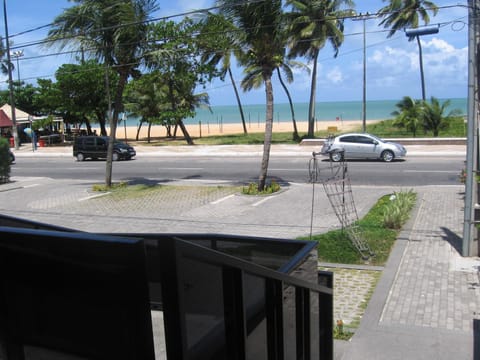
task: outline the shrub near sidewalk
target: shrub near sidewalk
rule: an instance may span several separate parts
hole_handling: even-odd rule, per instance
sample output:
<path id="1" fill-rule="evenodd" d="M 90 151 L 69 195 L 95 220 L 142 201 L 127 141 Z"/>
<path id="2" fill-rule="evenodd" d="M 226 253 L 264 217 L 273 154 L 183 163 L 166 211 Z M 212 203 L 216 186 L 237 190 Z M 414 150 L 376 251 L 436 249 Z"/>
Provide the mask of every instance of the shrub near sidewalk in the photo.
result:
<path id="1" fill-rule="evenodd" d="M 364 218 L 359 220 L 358 224 L 363 237 L 368 243 L 375 255 L 369 262 L 373 265 L 383 265 L 387 260 L 395 240 L 401 228 L 409 218 L 416 201 L 416 193 L 410 190 L 395 193 L 381 197 Z M 350 240 L 345 232 L 340 230 L 335 230 L 311 238 L 318 242 L 318 251 L 319 261 L 323 262 L 345 264 L 361 264 L 365 262 L 358 252 L 352 245 Z M 347 324 L 341 319 L 342 313 L 334 326 L 334 338 L 338 340 L 347 340 L 351 338 L 372 295 L 379 277 L 379 275 L 370 283 L 363 284 L 370 289 L 360 303 L 349 304 L 349 308 L 358 310 L 350 310 L 349 316 L 356 315 L 356 320 Z M 341 296 L 350 290 L 339 286 L 335 280 L 334 290 L 335 296 Z M 328 269 L 334 272 L 336 277 L 341 271 L 360 272 L 364 270 L 350 270 L 338 268 Z"/>
<path id="2" fill-rule="evenodd" d="M 4 138 L 0 138 L 0 184 L 6 183 L 9 182 L 10 178 L 10 167 L 9 146 L 9 142 Z"/>
<path id="3" fill-rule="evenodd" d="M 389 255 L 397 235 L 402 226 L 408 219 L 416 200 L 416 194 L 411 190 L 407 191 L 403 191 L 381 197 L 364 218 L 359 220 L 358 225 L 363 238 L 369 245 L 375 256 L 369 260 L 369 264 L 374 265 L 384 265 Z M 334 230 L 326 233 L 313 236 L 311 240 L 318 242 L 318 247 L 319 261 L 332 263 L 355 264 L 364 264 L 365 262 L 362 257 L 353 246 L 346 232 L 339 230 Z M 302 239 L 307 240 L 310 238 L 304 237 Z"/>

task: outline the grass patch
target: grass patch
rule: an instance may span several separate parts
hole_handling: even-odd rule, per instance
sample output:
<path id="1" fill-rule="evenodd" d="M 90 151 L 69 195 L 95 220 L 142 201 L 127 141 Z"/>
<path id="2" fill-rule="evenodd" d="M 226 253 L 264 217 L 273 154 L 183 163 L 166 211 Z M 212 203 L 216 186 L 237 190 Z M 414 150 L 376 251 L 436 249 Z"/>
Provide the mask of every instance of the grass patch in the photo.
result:
<path id="1" fill-rule="evenodd" d="M 408 219 L 411 211 L 416 200 L 416 194 L 412 191 L 395 193 L 395 197 L 388 195 L 381 197 L 364 218 L 358 220 L 358 227 L 361 235 L 375 255 L 369 260 L 369 264 L 374 265 L 384 265 L 387 260 L 395 240 L 401 227 Z M 364 264 L 365 262 L 359 253 L 354 247 L 348 237 L 347 233 L 341 230 L 334 230 L 329 232 L 312 236 L 311 240 L 318 242 L 318 253 L 319 261 L 325 262 L 351 264 Z M 391 229 L 385 219 L 392 216 L 393 208 L 397 217 L 402 218 L 394 222 L 401 225 Z M 408 198 L 408 201 L 396 202 L 399 198 Z M 302 237 L 303 240 L 309 240 L 309 237 Z"/>
<path id="2" fill-rule="evenodd" d="M 280 191 L 281 189 L 280 185 L 274 180 L 272 180 L 270 184 L 265 185 L 264 190 L 260 191 L 259 191 L 257 183 L 250 183 L 249 185 L 242 188 L 242 194 L 249 195 L 266 195 L 274 193 Z"/>
<path id="3" fill-rule="evenodd" d="M 334 328 L 333 336 L 334 334 L 334 339 L 341 340 L 349 340 L 354 334 L 354 333 L 346 329 L 344 325 L 342 320 L 337 320 L 336 325 Z"/>
<path id="4" fill-rule="evenodd" d="M 409 138 L 413 137 L 413 133 L 402 128 L 399 128 L 393 125 L 394 119 L 389 119 L 371 124 L 367 124 L 366 128 L 366 132 L 374 134 L 380 137 L 397 138 Z M 438 137 L 466 137 L 466 125 L 462 116 L 451 119 L 448 128 L 440 130 Z M 432 137 L 433 135 L 431 131 L 425 133 L 420 128 L 416 135 L 417 138 Z M 361 131 L 361 126 L 359 126 L 356 131 Z"/>
<path id="5" fill-rule="evenodd" d="M 198 137 L 192 138 L 196 145 L 260 145 L 264 143 L 264 132 L 256 132 L 247 134 L 239 133 L 235 134 L 217 135 Z M 374 134 L 380 137 L 393 138 L 409 138 L 414 137 L 412 133 L 401 128 L 393 126 L 393 119 L 388 119 L 375 123 L 366 125 L 367 132 Z M 152 137 L 150 142 L 147 142 L 145 138 L 139 141 L 129 140 L 130 145 L 157 146 L 176 146 L 187 145 L 183 136 L 178 136 L 176 139 L 164 137 Z M 462 117 L 456 117 L 451 120 L 448 128 L 440 130 L 439 137 L 466 137 L 466 125 Z M 306 133 L 299 133 L 300 140 L 294 140 L 293 132 L 274 132 L 272 135 L 272 144 L 298 144 L 301 139 L 306 138 Z M 316 138 L 326 138 L 330 133 L 326 130 L 321 130 L 314 133 Z M 417 138 L 432 137 L 432 132 L 424 133 L 421 129 L 416 135 Z M 353 128 L 347 132 L 363 132 L 361 124 L 357 128 Z"/>
<path id="6" fill-rule="evenodd" d="M 112 183 L 111 186 L 108 186 L 104 184 L 95 184 L 92 186 L 92 190 L 96 192 L 116 191 L 120 190 L 125 189 L 127 188 L 128 184 L 127 182 L 121 182 L 119 183 Z"/>

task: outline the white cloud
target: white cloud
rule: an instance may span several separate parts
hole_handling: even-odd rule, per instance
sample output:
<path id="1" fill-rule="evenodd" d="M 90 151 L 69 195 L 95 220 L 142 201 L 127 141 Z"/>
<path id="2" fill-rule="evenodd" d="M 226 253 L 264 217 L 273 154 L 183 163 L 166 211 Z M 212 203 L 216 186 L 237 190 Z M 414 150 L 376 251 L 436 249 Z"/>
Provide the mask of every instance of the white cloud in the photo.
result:
<path id="1" fill-rule="evenodd" d="M 326 75 L 326 79 L 331 83 L 336 84 L 342 83 L 344 79 L 344 78 L 343 74 L 341 70 L 338 66 L 335 66 L 335 67 L 328 71 Z"/>

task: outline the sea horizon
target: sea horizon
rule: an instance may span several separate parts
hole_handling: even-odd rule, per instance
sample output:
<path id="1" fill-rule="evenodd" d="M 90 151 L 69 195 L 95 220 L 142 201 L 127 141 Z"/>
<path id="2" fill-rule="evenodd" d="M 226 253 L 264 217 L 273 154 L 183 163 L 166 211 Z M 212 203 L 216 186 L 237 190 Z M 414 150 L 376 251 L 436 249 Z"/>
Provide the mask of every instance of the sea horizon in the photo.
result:
<path id="1" fill-rule="evenodd" d="M 363 119 L 362 113 L 363 101 L 333 101 L 329 102 L 317 102 L 315 112 L 317 121 L 357 121 Z M 211 106 L 210 110 L 206 109 L 197 109 L 195 118 L 186 118 L 184 124 L 218 124 L 241 123 L 241 117 L 238 105 L 220 105 L 218 106 Z M 366 120 L 384 120 L 393 118 L 392 113 L 398 109 L 395 105 L 401 100 L 370 100 L 366 102 Z M 265 104 L 248 104 L 242 106 L 246 124 L 261 124 L 265 123 Z M 274 105 L 274 121 L 279 122 L 293 121 L 289 103 L 278 103 Z M 450 104 L 445 113 L 445 115 L 452 110 L 456 109 L 460 110 L 463 115 L 467 114 L 467 98 L 453 98 L 451 99 L 438 99 L 441 103 L 450 100 Z M 299 122 L 308 121 L 308 102 L 302 103 L 294 103 L 295 120 Z M 140 120 L 136 117 L 128 117 L 127 121 L 127 125 L 132 126 L 136 126 Z"/>

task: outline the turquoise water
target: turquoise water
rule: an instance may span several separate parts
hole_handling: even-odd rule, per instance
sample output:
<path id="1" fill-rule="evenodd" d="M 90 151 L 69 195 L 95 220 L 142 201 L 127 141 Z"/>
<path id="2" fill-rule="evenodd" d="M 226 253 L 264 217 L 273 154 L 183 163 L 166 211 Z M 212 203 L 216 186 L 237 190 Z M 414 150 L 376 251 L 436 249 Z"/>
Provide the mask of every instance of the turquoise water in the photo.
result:
<path id="1" fill-rule="evenodd" d="M 345 121 L 362 119 L 362 101 L 344 101 L 340 102 L 318 102 L 316 105 L 316 118 L 320 121 L 328 121 L 343 120 Z M 204 124 L 217 124 L 240 123 L 241 119 L 238 106 L 234 105 L 228 106 L 211 106 L 211 112 L 205 109 L 198 109 L 195 118 L 190 118 L 185 120 L 185 124 L 197 124 L 201 121 Z M 396 105 L 399 100 L 380 100 L 376 101 L 367 101 L 366 106 L 366 120 L 379 120 L 388 119 L 392 117 L 391 113 L 397 110 Z M 265 105 L 260 104 L 256 105 L 244 105 L 243 108 L 245 119 L 248 124 L 260 124 L 265 122 Z M 274 104 L 274 121 L 291 121 L 291 111 L 288 103 Z M 308 103 L 294 103 L 295 117 L 297 121 L 307 121 L 308 115 Z M 458 98 L 456 99 L 450 99 L 451 103 L 446 112 L 455 109 L 461 110 L 463 114 L 467 113 L 467 98 Z M 138 122 L 138 118 L 128 118 L 127 125 L 136 125 Z M 439 99 L 442 103 L 447 99 Z"/>

